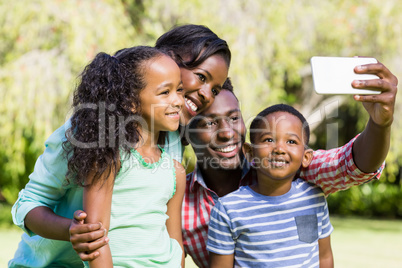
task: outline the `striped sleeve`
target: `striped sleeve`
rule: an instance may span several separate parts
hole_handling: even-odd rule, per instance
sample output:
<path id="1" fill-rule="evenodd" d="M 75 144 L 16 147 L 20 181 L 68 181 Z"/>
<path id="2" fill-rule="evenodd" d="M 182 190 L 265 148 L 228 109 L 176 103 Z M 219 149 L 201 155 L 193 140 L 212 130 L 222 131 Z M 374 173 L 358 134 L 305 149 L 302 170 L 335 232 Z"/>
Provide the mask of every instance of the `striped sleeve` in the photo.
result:
<path id="1" fill-rule="evenodd" d="M 333 230 L 333 226 L 332 226 L 330 221 L 329 214 L 328 205 L 326 201 L 325 200 L 325 204 L 323 210 L 324 213 L 322 219 L 322 226 L 321 235 L 320 233 L 319 239 L 322 239 L 327 237 L 331 234 Z"/>
<path id="2" fill-rule="evenodd" d="M 214 253 L 222 255 L 234 254 L 235 242 L 233 238 L 230 226 L 231 226 L 230 220 L 223 205 L 220 200 L 219 200 L 214 207 L 211 212 L 211 214 L 208 233 L 207 250 Z"/>

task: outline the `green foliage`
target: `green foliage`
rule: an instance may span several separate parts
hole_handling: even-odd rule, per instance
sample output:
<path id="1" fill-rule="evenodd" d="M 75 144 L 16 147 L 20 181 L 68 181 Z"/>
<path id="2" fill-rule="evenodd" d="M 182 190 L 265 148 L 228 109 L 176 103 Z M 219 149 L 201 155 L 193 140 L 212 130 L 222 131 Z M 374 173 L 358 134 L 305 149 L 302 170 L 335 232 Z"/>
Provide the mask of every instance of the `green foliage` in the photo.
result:
<path id="1" fill-rule="evenodd" d="M 353 187 L 345 191 L 338 192 L 329 196 L 328 199 L 328 204 L 330 212 L 334 214 L 349 215 L 354 215 L 395 218 L 395 217 L 402 218 L 402 187 L 398 185 L 382 183 L 381 181 L 369 183 L 358 187 Z"/>
<path id="2" fill-rule="evenodd" d="M 35 161 L 43 149 L 43 143 L 50 134 L 68 118 L 67 113 L 69 109 L 69 99 L 75 83 L 75 78 L 86 64 L 100 51 L 105 51 L 111 53 L 123 47 L 131 45 L 135 35 L 129 19 L 125 14 L 123 6 L 113 1 L 31 1 L 27 0 L 11 1 L 2 0 L 0 6 L 0 82 L 0 94 L 2 101 L 0 108 L 0 174 L 1 193 L 9 203 L 13 203 L 16 199 L 18 191 L 23 187 L 28 180 L 28 174 L 32 172 Z M 98 25 L 101 20 L 103 24 Z"/>

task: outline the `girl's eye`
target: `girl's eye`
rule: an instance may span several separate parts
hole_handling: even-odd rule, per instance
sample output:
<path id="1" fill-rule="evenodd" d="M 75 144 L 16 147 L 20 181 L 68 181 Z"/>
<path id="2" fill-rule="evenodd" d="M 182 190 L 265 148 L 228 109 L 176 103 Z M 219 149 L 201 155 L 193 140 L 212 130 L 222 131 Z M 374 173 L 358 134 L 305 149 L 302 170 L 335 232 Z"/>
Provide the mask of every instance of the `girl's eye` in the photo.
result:
<path id="1" fill-rule="evenodd" d="M 185 90 L 183 88 L 179 88 L 178 87 L 177 92 L 183 92 Z"/>
<path id="2" fill-rule="evenodd" d="M 198 77 L 200 81 L 204 83 L 206 81 L 206 77 L 202 74 L 197 74 Z"/>
<path id="3" fill-rule="evenodd" d="M 212 88 L 212 92 L 214 96 L 218 95 L 220 92 L 220 90 L 215 89 L 217 88 Z"/>
<path id="4" fill-rule="evenodd" d="M 295 140 L 289 140 L 288 143 L 291 144 L 297 144 Z"/>
<path id="5" fill-rule="evenodd" d="M 264 142 L 273 142 L 273 139 L 271 138 L 268 138 L 264 139 Z"/>
<path id="6" fill-rule="evenodd" d="M 161 95 L 168 95 L 169 94 L 169 90 L 164 90 L 166 91 L 161 92 Z"/>

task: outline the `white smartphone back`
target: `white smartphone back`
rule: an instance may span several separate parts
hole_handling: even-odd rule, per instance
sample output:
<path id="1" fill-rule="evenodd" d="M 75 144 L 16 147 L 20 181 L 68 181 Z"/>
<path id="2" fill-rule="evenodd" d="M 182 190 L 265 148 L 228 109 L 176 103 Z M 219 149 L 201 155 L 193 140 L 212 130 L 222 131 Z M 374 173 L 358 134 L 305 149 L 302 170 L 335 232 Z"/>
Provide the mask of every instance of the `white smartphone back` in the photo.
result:
<path id="1" fill-rule="evenodd" d="M 373 63 L 377 63 L 377 59 L 373 58 L 345 57 L 327 57 L 315 56 L 310 59 L 313 81 L 315 91 L 319 94 L 346 94 L 361 95 L 380 94 L 381 91 L 366 89 L 354 89 L 351 84 L 353 80 L 359 80 L 378 79 L 378 76 L 371 74 L 356 74 L 354 71 L 355 66 Z"/>

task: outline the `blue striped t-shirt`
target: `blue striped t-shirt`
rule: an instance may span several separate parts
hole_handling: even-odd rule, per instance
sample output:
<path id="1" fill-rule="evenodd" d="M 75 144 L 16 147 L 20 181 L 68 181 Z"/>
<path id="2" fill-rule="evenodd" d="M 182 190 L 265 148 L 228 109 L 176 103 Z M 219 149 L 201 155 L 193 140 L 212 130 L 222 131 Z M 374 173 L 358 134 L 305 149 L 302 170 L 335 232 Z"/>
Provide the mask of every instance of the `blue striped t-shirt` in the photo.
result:
<path id="1" fill-rule="evenodd" d="M 222 255 L 235 254 L 235 267 L 286 267 L 290 266 L 315 267 L 319 266 L 318 240 L 329 236 L 333 230 L 329 217 L 328 209 L 325 197 L 321 189 L 300 179 L 293 181 L 290 191 L 280 196 L 267 196 L 256 193 L 248 186 L 244 186 L 233 192 L 219 199 L 211 213 L 208 235 L 207 249 L 211 252 Z"/>

